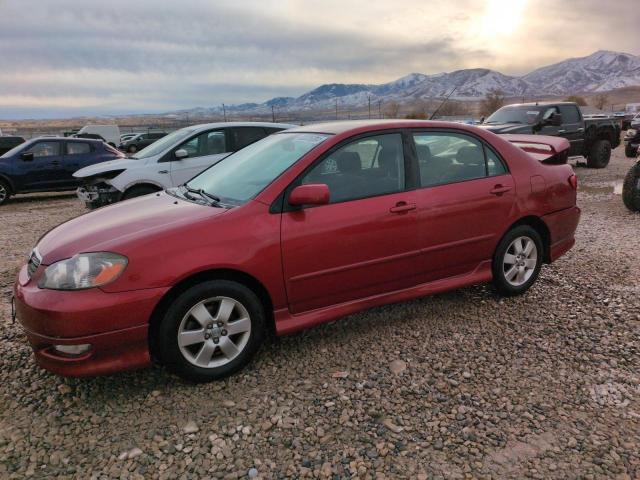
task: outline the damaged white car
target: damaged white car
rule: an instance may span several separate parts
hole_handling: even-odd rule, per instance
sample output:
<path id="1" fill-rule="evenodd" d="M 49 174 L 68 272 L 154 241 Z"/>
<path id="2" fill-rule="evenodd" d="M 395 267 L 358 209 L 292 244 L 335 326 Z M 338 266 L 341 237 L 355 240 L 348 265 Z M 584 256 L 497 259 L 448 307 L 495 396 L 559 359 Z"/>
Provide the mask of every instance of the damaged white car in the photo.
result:
<path id="1" fill-rule="evenodd" d="M 231 122 L 195 125 L 177 130 L 139 151 L 136 155 L 126 160 L 104 162 L 80 169 L 73 176 L 83 180 L 83 184 L 77 191 L 77 196 L 90 208 L 96 208 L 123 200 L 181 185 L 230 154 L 273 133 L 294 127 L 289 124 L 246 122 Z"/>

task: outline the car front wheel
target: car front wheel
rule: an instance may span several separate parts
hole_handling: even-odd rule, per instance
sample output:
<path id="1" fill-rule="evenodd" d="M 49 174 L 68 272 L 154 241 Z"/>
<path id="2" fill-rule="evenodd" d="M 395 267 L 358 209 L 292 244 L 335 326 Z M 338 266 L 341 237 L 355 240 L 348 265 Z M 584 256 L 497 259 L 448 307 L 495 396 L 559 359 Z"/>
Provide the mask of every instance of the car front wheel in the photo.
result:
<path id="1" fill-rule="evenodd" d="M 634 212 L 640 211 L 640 163 L 636 163 L 628 172 L 624 179 L 622 195 L 623 202 L 628 209 Z"/>
<path id="2" fill-rule="evenodd" d="M 510 230 L 502 239 L 495 252 L 492 267 L 494 284 L 499 293 L 507 296 L 518 295 L 527 291 L 537 279 L 543 262 L 543 246 L 541 238 L 537 231 L 528 225 L 521 225 Z"/>
<path id="3" fill-rule="evenodd" d="M 9 185 L 4 181 L 0 179 L 0 205 L 4 204 L 9 198 L 11 194 L 11 191 Z"/>
<path id="4" fill-rule="evenodd" d="M 159 326 L 156 339 L 160 361 L 172 371 L 188 381 L 203 382 L 225 378 L 245 366 L 257 351 L 263 340 L 265 316 L 261 302 L 253 292 L 242 284 L 225 280 L 211 280 L 194 286 L 180 295 L 167 310 Z"/>

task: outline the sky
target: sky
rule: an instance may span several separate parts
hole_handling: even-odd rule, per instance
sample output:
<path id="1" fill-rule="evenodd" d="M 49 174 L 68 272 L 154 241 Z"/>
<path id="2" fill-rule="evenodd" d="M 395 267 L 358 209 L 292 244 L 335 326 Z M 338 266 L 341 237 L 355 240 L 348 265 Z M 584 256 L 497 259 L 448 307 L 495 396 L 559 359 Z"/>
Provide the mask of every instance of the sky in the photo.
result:
<path id="1" fill-rule="evenodd" d="M 0 118 L 47 118 L 89 115 L 163 112 L 191 107 L 265 101 L 276 96 L 297 96 L 324 83 L 384 83 L 414 72 L 429 74 L 475 67 L 491 68 L 506 74 L 520 75 L 544 65 L 606 49 L 640 55 L 640 11 L 637 0 L 392 0 L 111 0 L 107 1 L 47 0 L 0 0 Z"/>

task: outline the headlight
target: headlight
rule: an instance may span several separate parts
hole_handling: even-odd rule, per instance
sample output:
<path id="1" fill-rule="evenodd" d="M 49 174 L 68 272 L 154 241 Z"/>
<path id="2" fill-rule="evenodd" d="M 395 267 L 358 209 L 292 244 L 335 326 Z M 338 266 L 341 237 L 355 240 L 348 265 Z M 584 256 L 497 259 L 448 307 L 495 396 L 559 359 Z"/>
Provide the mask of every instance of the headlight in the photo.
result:
<path id="1" fill-rule="evenodd" d="M 637 133 L 638 132 L 634 129 L 628 129 L 626 135 L 628 137 L 632 137 L 636 135 Z"/>
<path id="2" fill-rule="evenodd" d="M 114 253 L 104 252 L 78 254 L 71 258 L 57 262 L 47 267 L 38 283 L 39 288 L 62 290 L 74 290 L 98 287 L 115 281 L 122 273 L 127 265 L 128 261 L 126 257 Z"/>

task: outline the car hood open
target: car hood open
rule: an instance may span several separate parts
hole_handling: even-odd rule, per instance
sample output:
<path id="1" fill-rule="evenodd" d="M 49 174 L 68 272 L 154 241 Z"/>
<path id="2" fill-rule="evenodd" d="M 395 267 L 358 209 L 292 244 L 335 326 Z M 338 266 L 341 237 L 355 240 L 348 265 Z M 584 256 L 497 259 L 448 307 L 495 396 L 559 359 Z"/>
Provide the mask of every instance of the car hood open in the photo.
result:
<path id="1" fill-rule="evenodd" d="M 146 238 L 152 238 L 159 242 L 163 232 L 172 232 L 225 213 L 226 209 L 202 205 L 176 198 L 163 192 L 135 198 L 93 211 L 71 220 L 56 227 L 43 236 L 37 246 L 43 264 L 48 265 L 79 253 L 108 251 L 127 255 L 129 245 L 138 244 Z"/>

